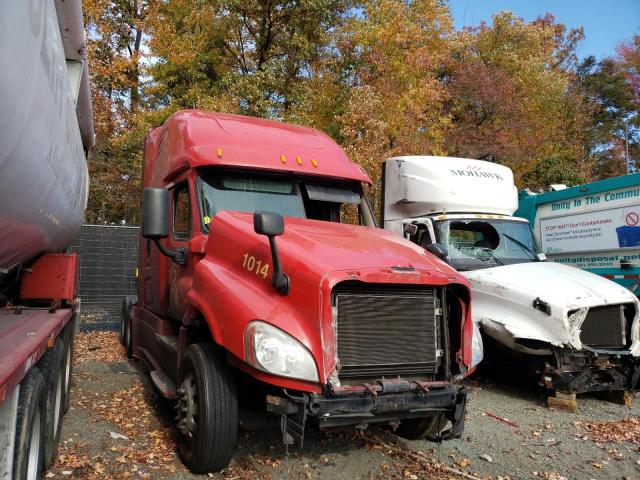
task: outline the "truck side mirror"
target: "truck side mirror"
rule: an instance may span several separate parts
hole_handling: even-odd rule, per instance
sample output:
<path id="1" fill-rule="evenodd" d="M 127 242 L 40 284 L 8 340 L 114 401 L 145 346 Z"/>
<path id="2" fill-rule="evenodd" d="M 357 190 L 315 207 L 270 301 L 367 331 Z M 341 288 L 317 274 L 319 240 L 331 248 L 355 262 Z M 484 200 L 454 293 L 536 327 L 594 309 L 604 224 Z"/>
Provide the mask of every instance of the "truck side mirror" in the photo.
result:
<path id="1" fill-rule="evenodd" d="M 432 243 L 428 245 L 427 244 L 426 249 L 427 251 L 441 259 L 444 260 L 448 257 L 448 251 L 446 247 L 439 243 Z"/>
<path id="2" fill-rule="evenodd" d="M 143 218 L 142 237 L 154 240 L 169 237 L 169 191 L 162 188 L 145 188 L 143 192 Z"/>
<path id="3" fill-rule="evenodd" d="M 169 197 L 169 191 L 162 188 L 145 188 L 143 192 L 143 216 L 142 237 L 153 240 L 156 245 L 162 254 L 171 258 L 178 264 L 182 264 L 186 263 L 186 249 L 183 247 L 173 250 L 167 248 L 158 240 L 169 237 L 169 210 L 170 206 Z"/>
<path id="4" fill-rule="evenodd" d="M 284 230 L 284 220 L 282 215 L 272 212 L 255 211 L 254 216 L 254 229 L 256 233 L 270 237 L 273 236 L 279 236 L 283 234 Z"/>
<path id="5" fill-rule="evenodd" d="M 283 295 L 288 295 L 290 284 L 289 276 L 282 272 L 282 267 L 280 261 L 275 237 L 283 234 L 284 230 L 284 221 L 283 216 L 277 213 L 264 211 L 256 211 L 253 216 L 254 222 L 254 230 L 257 234 L 266 235 L 269 240 L 273 265 L 272 284 L 275 289 Z"/>

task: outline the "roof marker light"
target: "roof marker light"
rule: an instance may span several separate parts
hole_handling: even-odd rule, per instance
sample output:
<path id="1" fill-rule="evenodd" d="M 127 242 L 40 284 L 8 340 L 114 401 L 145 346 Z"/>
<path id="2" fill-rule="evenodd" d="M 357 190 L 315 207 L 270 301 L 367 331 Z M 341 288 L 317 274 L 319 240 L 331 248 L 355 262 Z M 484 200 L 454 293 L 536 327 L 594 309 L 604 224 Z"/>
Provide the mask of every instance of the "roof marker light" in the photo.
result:
<path id="1" fill-rule="evenodd" d="M 299 155 L 298 157 L 297 155 L 296 160 L 298 164 L 298 165 L 302 165 L 303 161 L 302 163 L 302 159 Z"/>
<path id="2" fill-rule="evenodd" d="M 286 159 L 285 155 L 280 155 L 280 161 L 284 164 L 286 163 Z"/>
<path id="3" fill-rule="evenodd" d="M 217 156 L 218 158 L 222 158 L 222 148 L 218 148 L 217 151 Z"/>
<path id="4" fill-rule="evenodd" d="M 317 168 L 318 164 L 317 160 L 315 159 L 311 159 L 311 163 L 314 168 Z"/>

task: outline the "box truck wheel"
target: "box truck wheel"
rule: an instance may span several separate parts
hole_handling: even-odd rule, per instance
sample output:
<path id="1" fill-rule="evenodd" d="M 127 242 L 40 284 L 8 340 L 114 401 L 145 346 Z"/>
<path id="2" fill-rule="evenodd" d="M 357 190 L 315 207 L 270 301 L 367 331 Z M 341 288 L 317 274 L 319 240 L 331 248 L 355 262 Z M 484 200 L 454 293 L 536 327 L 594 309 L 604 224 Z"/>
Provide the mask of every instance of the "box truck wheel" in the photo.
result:
<path id="1" fill-rule="evenodd" d="M 44 401 L 46 390 L 45 380 L 39 368 L 35 366 L 20 384 L 18 403 L 13 471 L 15 480 L 36 480 L 41 478 L 43 467 L 44 446 L 43 437 L 45 429 L 45 416 Z"/>
<path id="2" fill-rule="evenodd" d="M 180 454 L 185 465 L 194 473 L 206 473 L 218 471 L 226 467 L 230 461 L 234 452 L 238 421 L 238 410 L 235 384 L 234 379 L 224 361 L 213 349 L 211 345 L 203 344 L 193 344 L 186 348 L 181 371 L 181 382 L 177 394 L 177 414 Z"/>
<path id="3" fill-rule="evenodd" d="M 45 470 L 52 464 L 57 452 L 57 448 L 62 421 L 64 404 L 64 377 L 65 371 L 64 367 L 65 351 L 64 343 L 62 339 L 58 337 L 53 348 L 48 350 L 40 362 L 39 367 L 45 379 L 46 388 L 45 395 L 45 429 L 43 433 L 44 445 L 44 452 L 43 461 Z"/>
<path id="4" fill-rule="evenodd" d="M 425 439 L 432 441 L 438 440 L 438 436 L 445 427 L 447 423 L 444 413 L 439 413 L 430 417 L 404 420 L 400 422 L 400 426 L 396 429 L 395 433 L 399 436 L 410 440 Z"/>
<path id="5" fill-rule="evenodd" d="M 74 346 L 75 334 L 77 327 L 77 323 L 80 318 L 80 313 L 76 312 L 65 328 L 63 335 L 64 341 L 64 358 L 63 375 L 64 385 L 63 408 L 63 414 L 67 413 L 70 407 L 71 389 L 71 382 L 73 367 Z"/>

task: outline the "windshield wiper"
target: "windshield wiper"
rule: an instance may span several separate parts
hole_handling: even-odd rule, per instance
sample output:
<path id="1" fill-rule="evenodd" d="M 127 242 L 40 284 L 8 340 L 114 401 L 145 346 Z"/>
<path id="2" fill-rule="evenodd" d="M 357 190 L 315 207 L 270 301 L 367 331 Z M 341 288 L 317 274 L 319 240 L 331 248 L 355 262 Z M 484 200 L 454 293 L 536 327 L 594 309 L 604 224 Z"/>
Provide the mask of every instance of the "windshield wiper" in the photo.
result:
<path id="1" fill-rule="evenodd" d="M 538 261 L 536 255 L 530 248 L 520 241 L 506 233 L 503 233 L 502 235 L 513 242 L 527 252 L 530 256 L 531 260 L 536 261 Z"/>
<path id="2" fill-rule="evenodd" d="M 484 252 L 489 254 L 490 258 L 492 258 L 495 262 L 497 264 L 501 266 L 505 265 L 504 264 L 504 262 L 502 261 L 493 254 L 493 250 L 487 247 L 481 247 L 481 250 Z"/>

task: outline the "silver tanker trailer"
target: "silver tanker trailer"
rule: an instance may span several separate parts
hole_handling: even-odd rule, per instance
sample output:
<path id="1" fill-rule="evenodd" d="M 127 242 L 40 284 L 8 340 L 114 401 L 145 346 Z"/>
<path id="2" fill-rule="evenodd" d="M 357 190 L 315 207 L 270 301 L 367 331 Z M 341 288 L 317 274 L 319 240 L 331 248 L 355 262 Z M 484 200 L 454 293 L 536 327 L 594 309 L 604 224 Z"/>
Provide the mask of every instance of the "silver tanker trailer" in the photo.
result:
<path id="1" fill-rule="evenodd" d="M 68 409 L 74 333 L 79 315 L 79 303 L 75 296 L 76 255 L 62 253 L 80 229 L 86 205 L 88 189 L 86 153 L 93 144 L 92 108 L 87 64 L 85 34 L 80 0 L 1 0 L 0 5 L 0 207 L 0 479 L 38 479 L 55 458 L 63 413 Z"/>

